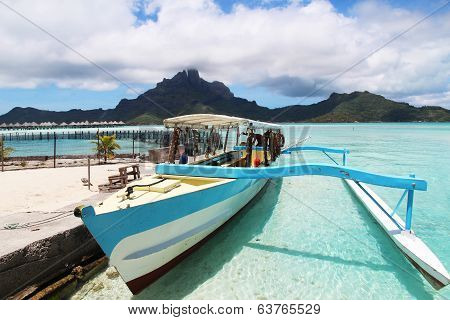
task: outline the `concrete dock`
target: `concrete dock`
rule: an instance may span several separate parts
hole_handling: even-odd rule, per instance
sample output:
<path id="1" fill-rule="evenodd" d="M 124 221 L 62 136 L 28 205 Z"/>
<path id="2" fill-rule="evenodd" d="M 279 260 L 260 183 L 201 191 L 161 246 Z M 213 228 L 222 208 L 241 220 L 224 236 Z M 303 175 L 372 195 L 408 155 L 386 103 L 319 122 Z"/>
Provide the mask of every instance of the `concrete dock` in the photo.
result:
<path id="1" fill-rule="evenodd" d="M 94 204 L 100 202 L 111 194 L 98 192 L 97 185 L 107 182 L 107 177 L 116 174 L 123 163 L 91 166 L 91 181 L 93 185 L 90 190 L 81 182 L 81 178 L 87 177 L 87 167 L 53 168 L 27 170 L 11 171 L 0 173 L 0 257 L 0 298 L 4 299 L 20 292 L 31 292 L 51 280 L 70 271 L 73 267 L 86 260 L 101 256 L 102 252 L 79 218 L 73 216 L 73 209 L 79 205 Z M 148 175 L 154 173 L 154 165 L 140 163 L 141 175 Z"/>

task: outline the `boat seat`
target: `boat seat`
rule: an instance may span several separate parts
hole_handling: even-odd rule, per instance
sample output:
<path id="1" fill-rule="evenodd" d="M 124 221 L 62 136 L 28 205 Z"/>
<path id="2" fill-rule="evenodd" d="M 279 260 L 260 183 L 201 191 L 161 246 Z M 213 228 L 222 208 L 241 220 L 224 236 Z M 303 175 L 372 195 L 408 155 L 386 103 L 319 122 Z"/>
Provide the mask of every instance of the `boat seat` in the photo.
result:
<path id="1" fill-rule="evenodd" d="M 181 181 L 179 180 L 168 179 L 149 187 L 149 191 L 154 192 L 162 193 L 166 193 L 179 186 L 180 186 Z"/>

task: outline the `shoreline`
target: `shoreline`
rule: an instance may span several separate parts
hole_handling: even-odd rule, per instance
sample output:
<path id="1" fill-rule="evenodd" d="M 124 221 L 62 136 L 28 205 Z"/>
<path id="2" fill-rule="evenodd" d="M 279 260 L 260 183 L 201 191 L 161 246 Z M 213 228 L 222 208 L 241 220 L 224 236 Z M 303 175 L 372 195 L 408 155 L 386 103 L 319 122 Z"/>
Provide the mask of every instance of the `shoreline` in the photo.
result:
<path id="1" fill-rule="evenodd" d="M 90 165 L 93 166 L 116 164 L 121 164 L 136 163 L 140 155 L 139 153 L 136 153 L 134 158 L 132 154 L 119 154 L 114 159 L 110 160 L 105 164 L 102 159 L 100 163 L 96 156 L 82 155 L 64 155 L 56 156 L 56 168 L 67 167 L 82 167 L 88 165 L 88 156 L 91 160 Z M 54 168 L 54 160 L 53 156 L 24 156 L 22 157 L 10 157 L 4 161 L 4 171 L 15 171 L 33 169 Z"/>

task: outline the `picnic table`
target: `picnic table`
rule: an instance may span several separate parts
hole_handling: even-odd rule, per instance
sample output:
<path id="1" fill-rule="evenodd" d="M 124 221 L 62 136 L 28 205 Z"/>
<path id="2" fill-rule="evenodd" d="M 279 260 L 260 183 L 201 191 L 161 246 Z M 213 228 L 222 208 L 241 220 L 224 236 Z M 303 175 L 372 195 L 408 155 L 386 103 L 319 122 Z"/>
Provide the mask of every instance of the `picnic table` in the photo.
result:
<path id="1" fill-rule="evenodd" d="M 108 179 L 109 183 L 107 184 L 99 185 L 99 189 L 107 191 L 108 190 L 120 189 L 125 187 L 129 181 L 135 180 L 140 178 L 140 173 L 139 164 L 125 166 L 119 168 L 119 174 L 117 175 L 109 176 Z M 128 176 L 133 175 L 133 178 L 129 179 Z"/>

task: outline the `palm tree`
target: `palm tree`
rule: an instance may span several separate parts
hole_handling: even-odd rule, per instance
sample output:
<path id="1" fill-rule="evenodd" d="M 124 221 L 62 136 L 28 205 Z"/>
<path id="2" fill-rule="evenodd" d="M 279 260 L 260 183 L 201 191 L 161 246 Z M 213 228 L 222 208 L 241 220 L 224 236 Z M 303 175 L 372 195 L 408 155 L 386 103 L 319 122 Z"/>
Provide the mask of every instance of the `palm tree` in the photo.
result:
<path id="1" fill-rule="evenodd" d="M 109 136 L 107 135 L 101 135 L 103 136 L 98 136 L 98 140 L 96 141 L 92 141 L 96 146 L 95 151 L 97 151 L 98 155 L 103 157 L 106 164 L 107 160 L 108 159 L 113 159 L 115 155 L 115 150 L 120 149 L 120 145 L 116 142 L 116 136 L 114 135 Z"/>
<path id="2" fill-rule="evenodd" d="M 0 137 L 0 159 L 7 159 L 9 156 L 14 150 L 13 148 L 9 147 L 5 147 L 2 139 Z"/>

